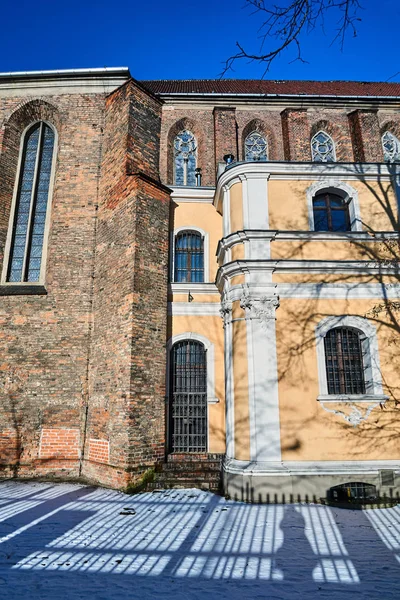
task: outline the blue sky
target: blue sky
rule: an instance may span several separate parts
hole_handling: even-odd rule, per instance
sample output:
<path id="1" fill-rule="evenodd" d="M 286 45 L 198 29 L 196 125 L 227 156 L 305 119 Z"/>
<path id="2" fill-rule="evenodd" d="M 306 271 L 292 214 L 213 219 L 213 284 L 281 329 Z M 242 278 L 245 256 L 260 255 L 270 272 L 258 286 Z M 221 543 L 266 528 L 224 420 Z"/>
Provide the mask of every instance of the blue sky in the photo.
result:
<path id="1" fill-rule="evenodd" d="M 236 39 L 251 50 L 258 50 L 257 32 L 259 20 L 244 8 L 245 0 L 202 0 L 195 2 L 188 0 L 155 0 L 144 2 L 121 0 L 68 0 L 61 2 L 54 0 L 3 0 L 0 71 L 17 71 L 114 66 L 129 66 L 133 76 L 139 79 L 173 79 L 218 78 L 224 60 L 234 53 Z M 274 62 L 266 78 L 271 79 L 343 79 L 391 81 L 400 81 L 399 38 L 400 0 L 360 0 L 364 8 L 357 38 L 348 37 L 343 54 L 337 44 L 329 46 L 336 23 L 327 23 L 327 32 L 317 31 L 303 38 L 303 55 L 310 63 L 289 62 L 294 58 L 294 50 L 286 53 Z M 242 60 L 228 76 L 235 78 L 260 78 L 264 70 L 262 66 Z"/>

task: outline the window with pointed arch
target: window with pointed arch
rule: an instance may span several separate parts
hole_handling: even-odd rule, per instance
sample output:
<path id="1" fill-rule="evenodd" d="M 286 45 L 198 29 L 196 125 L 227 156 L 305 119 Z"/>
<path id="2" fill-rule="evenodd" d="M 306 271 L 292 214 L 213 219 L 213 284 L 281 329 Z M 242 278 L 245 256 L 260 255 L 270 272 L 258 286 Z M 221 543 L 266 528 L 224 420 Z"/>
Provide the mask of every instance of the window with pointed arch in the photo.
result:
<path id="1" fill-rule="evenodd" d="M 19 172 L 17 178 L 17 185 L 6 249 L 6 263 L 5 281 L 14 283 L 23 282 L 38 282 L 42 279 L 41 275 L 43 270 L 43 253 L 45 245 L 46 225 L 48 218 L 48 209 L 52 175 L 54 167 L 55 139 L 55 132 L 46 122 L 37 122 L 27 130 L 22 140 Z"/>
<path id="2" fill-rule="evenodd" d="M 400 162 L 400 141 L 395 135 L 388 131 L 386 131 L 382 137 L 382 144 L 384 156 L 384 162 Z"/>
<path id="3" fill-rule="evenodd" d="M 174 138 L 174 181 L 175 185 L 188 186 L 195 186 L 196 184 L 195 172 L 197 165 L 197 142 L 195 137 L 189 130 L 183 130 Z"/>
<path id="4" fill-rule="evenodd" d="M 312 137 L 311 144 L 312 162 L 336 162 L 335 145 L 331 137 L 327 133 L 323 131 L 319 131 Z"/>
<path id="5" fill-rule="evenodd" d="M 200 283 L 204 282 L 204 238 L 198 231 L 181 231 L 175 236 L 174 269 L 174 282 L 187 283 Z"/>
<path id="6" fill-rule="evenodd" d="M 253 131 L 246 136 L 245 143 L 245 161 L 266 161 L 268 158 L 268 147 L 266 138 L 257 131 Z"/>

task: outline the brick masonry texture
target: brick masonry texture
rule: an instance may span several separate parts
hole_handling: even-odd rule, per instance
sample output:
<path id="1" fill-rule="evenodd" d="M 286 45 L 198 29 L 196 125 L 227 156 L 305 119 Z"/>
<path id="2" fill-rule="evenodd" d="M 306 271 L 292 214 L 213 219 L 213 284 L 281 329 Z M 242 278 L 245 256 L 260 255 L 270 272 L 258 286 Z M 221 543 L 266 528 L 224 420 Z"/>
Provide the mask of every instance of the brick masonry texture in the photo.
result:
<path id="1" fill-rule="evenodd" d="M 212 99 L 186 99 L 184 103 L 154 96 L 132 79 L 112 93 L 67 93 L 29 97 L 7 97 L 0 99 L 0 269 L 3 263 L 22 134 L 35 121 L 46 120 L 57 130 L 57 151 L 44 288 L 13 295 L 2 285 L 0 297 L 0 476 L 62 475 L 66 477 L 79 475 L 118 488 L 165 459 L 165 394 L 167 295 L 170 190 L 174 177 L 173 137 L 186 128 L 196 135 L 203 186 L 215 186 L 217 165 L 228 152 L 243 161 L 245 136 L 256 130 L 267 138 L 269 160 L 311 161 L 310 138 L 322 128 L 334 138 L 338 161 L 383 161 L 381 135 L 389 130 L 400 138 L 400 114 L 389 107 L 374 109 L 326 102 L 296 105 L 277 103 L 266 98 L 264 102 L 236 102 L 232 96 L 226 106 Z M 386 87 L 380 91 L 373 83 L 363 95 L 393 95 L 398 88 Z M 153 92 L 175 90 L 174 81 L 165 88 L 145 82 Z M 358 91 L 344 82 L 339 91 Z"/>

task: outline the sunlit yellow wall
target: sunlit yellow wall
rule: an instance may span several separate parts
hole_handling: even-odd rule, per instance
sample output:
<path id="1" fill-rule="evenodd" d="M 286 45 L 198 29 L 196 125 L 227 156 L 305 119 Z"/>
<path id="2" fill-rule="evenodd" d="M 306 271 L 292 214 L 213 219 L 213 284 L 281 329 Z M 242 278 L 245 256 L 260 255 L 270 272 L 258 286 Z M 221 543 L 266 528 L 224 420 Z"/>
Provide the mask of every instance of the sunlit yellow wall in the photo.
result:
<path id="1" fill-rule="evenodd" d="M 315 337 L 315 327 L 325 316 L 350 314 L 364 316 L 380 301 L 354 300 L 336 300 L 281 299 L 281 304 L 277 312 L 277 341 L 282 452 L 283 460 L 352 460 L 397 459 L 399 450 L 400 410 L 391 399 L 383 409 L 376 407 L 367 420 L 355 428 L 339 416 L 325 412 L 317 400 L 319 391 Z M 400 387 L 400 373 L 398 335 L 391 327 L 382 324 L 378 329 L 379 352 L 385 391 L 390 396 L 392 391 L 398 394 Z M 341 407 L 335 403 L 336 409 Z"/>
<path id="2" fill-rule="evenodd" d="M 239 302 L 234 302 L 232 312 L 232 342 L 233 376 L 233 382 L 235 434 L 234 436 L 235 444 L 235 458 L 239 460 L 250 460 L 250 440 L 249 407 L 248 370 L 247 353 L 247 335 L 246 322 L 244 319 L 244 312 Z"/>
<path id="3" fill-rule="evenodd" d="M 309 231 L 309 221 L 306 192 L 307 188 L 316 181 L 312 180 L 304 181 L 278 180 L 270 179 L 268 190 L 270 229 Z M 368 227 L 375 231 L 392 231 L 397 209 L 395 196 L 391 187 L 387 182 L 380 184 L 374 182 L 342 181 L 358 191 L 358 195 L 361 218 L 365 228 Z"/>
<path id="4" fill-rule="evenodd" d="M 222 236 L 222 217 L 217 212 L 212 204 L 204 203 L 187 203 L 183 202 L 179 204 L 175 201 L 171 203 L 171 214 L 170 227 L 172 231 L 180 227 L 199 227 L 208 233 L 209 237 L 209 275 L 208 280 L 212 282 L 214 281 L 217 269 L 216 253 L 218 242 Z"/>

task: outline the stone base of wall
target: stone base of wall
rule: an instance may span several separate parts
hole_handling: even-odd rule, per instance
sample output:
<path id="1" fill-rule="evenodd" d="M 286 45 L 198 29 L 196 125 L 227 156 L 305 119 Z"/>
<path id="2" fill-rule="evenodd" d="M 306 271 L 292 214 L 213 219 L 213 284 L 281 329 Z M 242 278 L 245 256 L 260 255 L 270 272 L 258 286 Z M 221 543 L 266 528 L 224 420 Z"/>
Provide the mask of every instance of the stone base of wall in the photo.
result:
<path id="1" fill-rule="evenodd" d="M 400 461 L 328 462 L 268 463 L 261 464 L 230 460 L 223 465 L 223 479 L 224 493 L 232 499 L 252 503 L 319 502 L 327 498 L 328 490 L 334 486 L 352 482 L 360 482 L 376 486 L 378 496 L 400 499 Z M 387 473 L 393 471 L 393 485 L 382 485 L 382 472 Z"/>

